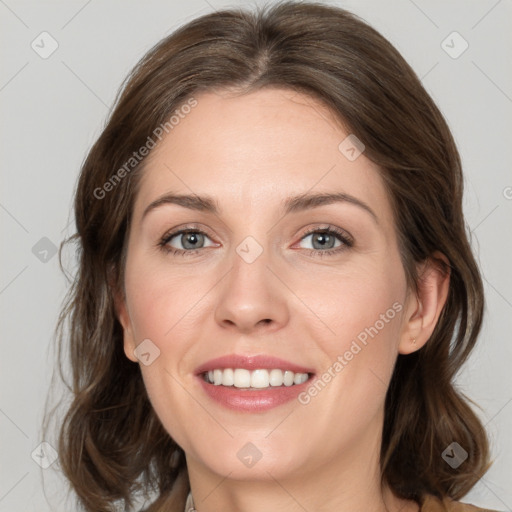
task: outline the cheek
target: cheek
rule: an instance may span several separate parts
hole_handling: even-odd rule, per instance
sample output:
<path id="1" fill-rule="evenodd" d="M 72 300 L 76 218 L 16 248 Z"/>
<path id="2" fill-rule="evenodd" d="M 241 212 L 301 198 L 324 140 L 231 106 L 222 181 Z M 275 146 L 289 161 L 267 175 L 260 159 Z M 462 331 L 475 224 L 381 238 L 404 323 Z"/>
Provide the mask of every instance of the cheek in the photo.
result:
<path id="1" fill-rule="evenodd" d="M 360 341 L 363 345 L 371 339 L 395 338 L 398 333 L 405 291 L 405 279 L 399 263 L 388 263 L 385 268 L 382 261 L 372 261 L 358 267 L 352 266 L 345 271 L 337 273 L 330 271 L 317 272 L 304 279 L 304 274 L 296 284 L 299 290 L 298 294 L 306 305 L 324 325 L 323 332 L 328 335 L 321 337 L 326 340 L 325 350 L 332 355 L 338 354 L 340 350 L 347 349 L 354 340 Z"/>
<path id="2" fill-rule="evenodd" d="M 335 308 L 331 312 L 334 328 L 341 343 L 331 349 L 356 352 L 358 344 L 367 356 L 380 359 L 387 354 L 393 356 L 397 346 L 401 314 L 403 307 L 401 293 L 391 283 L 384 279 L 379 282 L 375 279 L 365 281 L 361 279 L 356 282 L 345 282 L 337 304 L 343 304 L 341 312 Z M 347 358 L 352 357 L 347 354 Z"/>
<path id="3" fill-rule="evenodd" d="M 217 273 L 169 270 L 169 266 L 150 258 L 141 251 L 133 250 L 127 262 L 125 277 L 125 288 L 135 346 L 148 338 L 158 355 L 150 365 L 141 364 L 141 370 L 147 392 L 156 412 L 168 430 L 178 442 L 182 442 L 183 426 L 176 418 L 188 417 L 193 410 L 198 414 L 203 414 L 197 403 L 187 391 L 190 367 L 189 363 L 191 352 L 197 349 L 197 340 L 202 337 L 198 335 L 205 323 L 204 299 L 218 278 Z"/>
<path id="4" fill-rule="evenodd" d="M 200 307 L 194 306 L 209 288 L 199 276 L 193 277 L 190 288 L 185 285 L 191 280 L 168 271 L 133 254 L 131 260 L 127 262 L 127 268 L 125 284 L 131 322 L 136 344 L 149 338 L 159 354 L 150 365 L 140 365 L 146 390 L 153 408 L 164 427 L 178 444 L 190 451 L 195 444 L 189 439 L 203 437 L 207 440 L 209 434 L 203 423 L 184 425 L 183 418 L 202 417 L 204 411 L 190 392 L 188 377 L 181 373 L 182 366 L 189 356 L 190 348 L 194 346 L 194 334 L 199 326 L 197 317 Z"/>
<path id="5" fill-rule="evenodd" d="M 208 273 L 197 273 L 193 274 L 174 271 L 170 272 L 166 266 L 154 261 L 149 258 L 135 254 L 127 264 L 127 268 L 125 284 L 131 321 L 135 336 L 137 340 L 149 338 L 163 350 L 176 336 L 176 332 L 193 328 L 193 319 L 200 307 L 200 298 L 205 295 L 209 288 Z"/>
<path id="6" fill-rule="evenodd" d="M 317 402 L 318 409 L 313 416 L 332 414 L 343 418 L 350 412 L 363 421 L 375 413 L 382 405 L 397 355 L 405 295 L 405 278 L 400 263 L 389 258 L 384 267 L 382 262 L 365 265 L 358 269 L 352 268 L 347 273 L 325 275 L 323 280 L 317 275 L 303 282 L 299 295 L 323 322 L 310 327 L 309 338 L 316 340 L 317 348 L 322 355 L 322 373 L 316 377 L 323 381 L 303 395 L 302 403 Z M 317 284 L 321 282 L 327 283 L 322 289 Z"/>

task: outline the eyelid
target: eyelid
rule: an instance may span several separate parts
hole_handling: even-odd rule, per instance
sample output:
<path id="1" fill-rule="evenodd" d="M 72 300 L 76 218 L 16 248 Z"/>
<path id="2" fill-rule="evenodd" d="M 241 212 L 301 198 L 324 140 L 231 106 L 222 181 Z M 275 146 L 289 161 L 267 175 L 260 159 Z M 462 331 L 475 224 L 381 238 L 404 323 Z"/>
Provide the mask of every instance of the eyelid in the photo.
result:
<path id="1" fill-rule="evenodd" d="M 193 255 L 205 249 L 208 249 L 219 245 L 210 234 L 208 230 L 196 224 L 186 224 L 188 225 L 177 226 L 166 231 L 156 244 L 157 248 L 167 253 L 170 253 L 176 255 L 188 256 Z M 213 243 L 209 246 L 201 248 L 188 250 L 176 248 L 170 245 L 169 242 L 174 238 L 182 234 L 191 232 L 198 233 L 203 235 L 210 239 Z"/>
<path id="2" fill-rule="evenodd" d="M 162 241 L 167 240 L 167 241 L 176 236 L 183 233 L 192 232 L 196 232 L 207 236 L 212 239 L 214 238 L 208 230 L 197 224 L 185 224 L 187 225 L 177 226 L 172 228 L 166 231 L 160 240 Z"/>
<path id="3" fill-rule="evenodd" d="M 161 238 L 157 245 L 163 250 L 172 253 L 180 255 L 192 255 L 202 251 L 200 250 L 211 248 L 219 245 L 210 234 L 208 230 L 193 224 L 189 224 L 182 227 L 178 226 L 167 231 Z M 303 241 L 306 237 L 316 233 L 326 233 L 334 236 L 342 243 L 338 247 L 324 250 L 308 249 L 302 249 L 315 257 L 332 256 L 353 246 L 354 240 L 352 236 L 345 230 L 332 225 L 324 224 L 325 225 L 311 227 L 304 233 L 300 237 L 299 241 L 294 244 L 294 246 Z M 170 240 L 182 234 L 191 232 L 202 234 L 210 239 L 213 243 L 212 245 L 195 249 L 179 249 L 169 245 Z"/>
<path id="4" fill-rule="evenodd" d="M 345 230 L 332 225 L 326 225 L 313 227 L 309 229 L 301 235 L 300 240 L 301 241 L 307 236 L 314 233 L 324 232 L 331 233 L 335 235 L 341 239 L 345 244 L 352 246 L 354 243 L 354 238 Z"/>
<path id="5" fill-rule="evenodd" d="M 354 244 L 354 238 L 347 231 L 332 225 L 325 225 L 321 227 L 319 226 L 310 228 L 306 232 L 302 234 L 299 240 L 293 247 L 302 242 L 307 237 L 315 233 L 326 233 L 335 237 L 340 241 L 340 245 L 336 247 L 322 250 L 312 249 L 302 249 L 303 253 L 306 250 L 306 254 L 313 258 L 326 258 L 339 256 L 339 255 L 352 248 Z"/>
<path id="6" fill-rule="evenodd" d="M 174 249 L 180 251 L 192 252 L 197 249 L 187 249 L 189 250 L 177 248 L 171 245 L 171 241 L 174 239 L 180 240 L 181 235 L 191 234 L 190 233 L 202 235 L 205 239 L 210 241 L 210 245 L 206 245 L 198 249 L 205 249 L 209 247 L 213 247 L 218 244 L 212 241 L 210 236 L 206 233 L 202 231 L 195 229 L 192 230 L 188 229 L 182 229 L 172 233 L 167 238 L 166 244 L 168 244 Z"/>

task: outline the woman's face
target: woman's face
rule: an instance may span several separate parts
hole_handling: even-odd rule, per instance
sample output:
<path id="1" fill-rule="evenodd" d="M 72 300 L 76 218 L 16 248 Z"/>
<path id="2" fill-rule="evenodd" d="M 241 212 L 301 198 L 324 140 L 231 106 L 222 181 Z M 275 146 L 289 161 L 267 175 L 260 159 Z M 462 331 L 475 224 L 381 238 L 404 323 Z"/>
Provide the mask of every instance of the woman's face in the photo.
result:
<path id="1" fill-rule="evenodd" d="M 136 199 L 129 237 L 125 277 L 125 298 L 119 309 L 125 335 L 125 354 L 139 363 L 152 405 L 167 431 L 186 452 L 189 470 L 244 479 L 299 477 L 346 461 L 366 463 L 378 457 L 385 395 L 398 352 L 408 333 L 406 318 L 411 305 L 397 243 L 390 202 L 376 166 L 368 160 L 326 108 L 310 97 L 283 89 L 266 89 L 240 96 L 209 92 L 196 96 L 197 104 L 164 138 L 148 160 Z"/>

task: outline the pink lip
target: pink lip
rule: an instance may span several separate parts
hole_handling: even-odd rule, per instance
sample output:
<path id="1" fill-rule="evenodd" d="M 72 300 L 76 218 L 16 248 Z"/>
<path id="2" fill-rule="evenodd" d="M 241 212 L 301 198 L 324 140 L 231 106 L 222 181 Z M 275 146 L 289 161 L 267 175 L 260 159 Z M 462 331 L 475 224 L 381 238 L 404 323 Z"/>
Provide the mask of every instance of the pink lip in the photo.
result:
<path id="1" fill-rule="evenodd" d="M 223 406 L 232 410 L 250 412 L 264 412 L 294 399 L 312 383 L 313 375 L 304 383 L 287 387 L 283 386 L 264 389 L 242 389 L 233 387 L 217 386 L 206 382 L 203 377 L 204 372 L 216 369 L 235 368 L 243 368 L 248 370 L 263 369 L 277 369 L 288 370 L 298 373 L 304 373 L 315 374 L 312 369 L 298 365 L 282 359 L 264 355 L 254 356 L 230 355 L 210 360 L 196 369 L 196 377 L 208 397 Z"/>

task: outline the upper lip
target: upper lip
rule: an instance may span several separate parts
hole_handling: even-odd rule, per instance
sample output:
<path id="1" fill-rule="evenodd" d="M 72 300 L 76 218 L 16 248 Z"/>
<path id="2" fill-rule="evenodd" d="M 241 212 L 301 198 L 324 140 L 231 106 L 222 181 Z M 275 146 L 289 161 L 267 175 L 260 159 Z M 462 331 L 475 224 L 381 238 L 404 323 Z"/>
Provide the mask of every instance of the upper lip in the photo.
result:
<path id="1" fill-rule="evenodd" d="M 310 368 L 296 364 L 286 360 L 268 355 L 256 355 L 248 356 L 232 354 L 212 359 L 199 366 L 196 370 L 197 375 L 216 369 L 239 368 L 250 370 L 263 369 L 277 369 L 293 371 L 295 373 L 314 373 L 314 371 Z"/>

